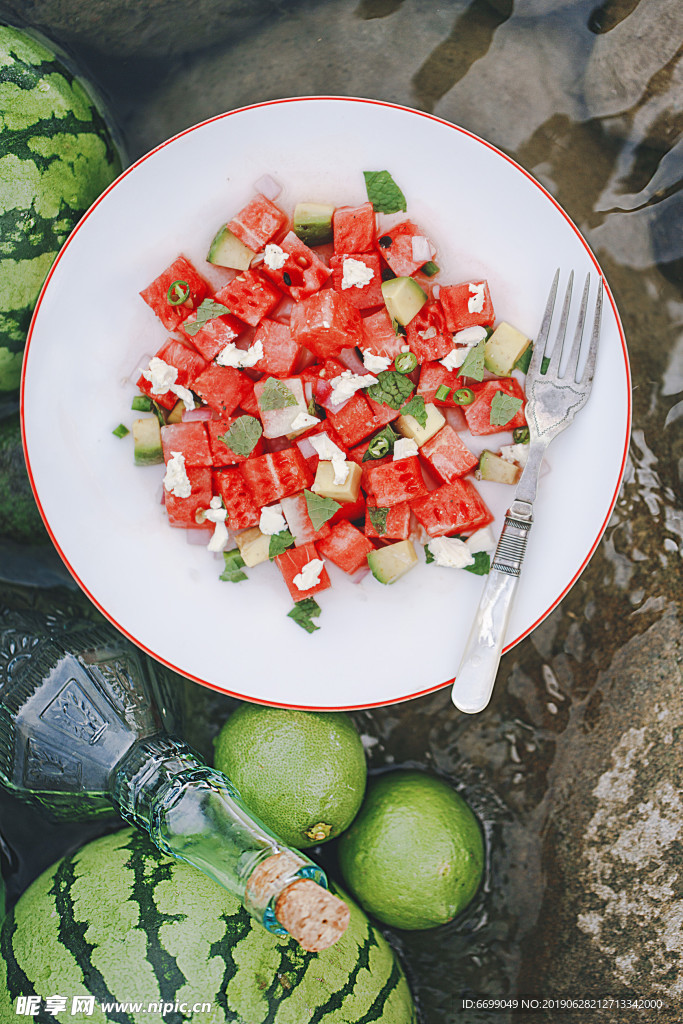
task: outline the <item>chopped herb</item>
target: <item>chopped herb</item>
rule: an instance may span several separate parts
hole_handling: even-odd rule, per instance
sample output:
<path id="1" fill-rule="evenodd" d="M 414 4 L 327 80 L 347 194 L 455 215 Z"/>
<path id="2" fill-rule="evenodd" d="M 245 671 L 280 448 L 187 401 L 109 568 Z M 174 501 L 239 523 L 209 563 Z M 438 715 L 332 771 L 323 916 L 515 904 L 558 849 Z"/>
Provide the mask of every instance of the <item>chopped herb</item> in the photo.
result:
<path id="1" fill-rule="evenodd" d="M 236 548 L 229 551 L 223 551 L 225 567 L 223 573 L 219 576 L 219 580 L 236 583 L 248 579 L 247 575 L 241 571 L 245 564 L 238 549 Z"/>
<path id="2" fill-rule="evenodd" d="M 287 528 L 278 533 L 271 535 L 269 545 L 269 559 L 274 559 L 275 557 L 294 545 L 295 541 L 291 533 Z"/>
<path id="3" fill-rule="evenodd" d="M 123 424 L 121 422 L 112 432 L 117 438 L 122 438 L 126 436 L 130 433 L 129 429 Z"/>
<path id="4" fill-rule="evenodd" d="M 411 372 L 417 367 L 418 363 L 417 356 L 411 351 L 398 353 L 400 354 L 395 357 L 395 368 L 399 373 L 407 374 Z"/>
<path id="5" fill-rule="evenodd" d="M 518 427 L 513 430 L 513 442 L 517 444 L 525 444 L 530 442 L 530 431 L 528 426 L 521 426 L 523 427 Z"/>
<path id="6" fill-rule="evenodd" d="M 390 508 L 386 507 L 372 506 L 368 504 L 366 507 L 369 518 L 373 527 L 380 536 L 384 535 L 387 530 L 387 518 Z"/>
<path id="7" fill-rule="evenodd" d="M 512 420 L 523 404 L 522 399 L 508 394 L 502 391 L 496 391 L 491 402 L 490 413 L 490 421 L 491 425 L 500 426 L 504 426 Z"/>
<path id="8" fill-rule="evenodd" d="M 414 385 L 410 379 L 397 371 L 385 370 L 377 374 L 378 382 L 367 389 L 367 396 L 380 403 L 385 404 L 396 410 L 400 409 L 413 390 Z"/>
<path id="9" fill-rule="evenodd" d="M 407 204 L 405 196 L 396 184 L 388 170 L 371 172 L 363 172 L 368 196 L 376 212 L 390 214 L 407 210 Z"/>
<path id="10" fill-rule="evenodd" d="M 405 326 L 401 324 L 395 317 L 392 321 L 392 327 L 396 336 L 400 335 L 407 338 L 407 331 Z"/>
<path id="11" fill-rule="evenodd" d="M 423 396 L 419 395 L 414 395 L 405 405 L 400 408 L 400 415 L 410 415 L 416 420 L 420 427 L 425 427 L 427 422 L 428 415 Z"/>
<path id="12" fill-rule="evenodd" d="M 321 628 L 312 622 L 313 618 L 318 617 L 321 613 L 321 608 L 313 598 L 305 598 L 295 604 L 294 608 L 288 613 L 288 617 L 292 618 L 295 622 L 309 633 L 311 633 Z"/>
<path id="13" fill-rule="evenodd" d="M 459 388 L 453 392 L 453 400 L 459 405 L 471 405 L 475 397 L 473 390 L 469 388 Z"/>
<path id="14" fill-rule="evenodd" d="M 540 370 L 541 374 L 546 374 L 548 368 L 550 363 L 550 357 L 545 356 L 542 358 Z"/>
<path id="15" fill-rule="evenodd" d="M 439 401 L 445 402 L 452 389 L 442 384 L 437 389 L 435 395 L 435 399 Z"/>
<path id="16" fill-rule="evenodd" d="M 335 513 L 342 506 L 338 502 L 330 498 L 323 497 L 305 488 L 304 493 L 309 517 L 315 530 L 319 530 Z"/>
<path id="17" fill-rule="evenodd" d="M 262 392 L 258 400 L 258 405 L 262 411 L 278 410 L 283 408 L 297 405 L 297 400 L 295 395 L 287 386 L 284 382 L 273 377 L 268 377 L 266 381 Z"/>
<path id="18" fill-rule="evenodd" d="M 390 453 L 393 449 L 394 444 L 398 437 L 390 425 L 388 425 L 373 436 L 363 457 L 362 462 L 379 459 Z"/>
<path id="19" fill-rule="evenodd" d="M 320 419 L 325 418 L 325 411 L 322 407 L 318 405 L 313 397 L 309 401 L 307 405 L 307 410 L 308 414 L 315 417 Z"/>
<path id="20" fill-rule="evenodd" d="M 133 398 L 131 405 L 131 409 L 134 411 L 141 411 L 148 412 L 152 410 L 152 401 L 148 396 L 140 395 Z"/>
<path id="21" fill-rule="evenodd" d="M 172 282 L 167 291 L 167 301 L 170 305 L 175 306 L 185 303 L 190 298 L 191 290 L 187 281 L 183 280 L 176 280 Z"/>
<path id="22" fill-rule="evenodd" d="M 440 268 L 434 261 L 429 261 L 420 268 L 422 273 L 429 277 L 432 277 L 439 273 Z"/>
<path id="23" fill-rule="evenodd" d="M 283 272 L 283 281 L 286 286 L 289 287 L 292 285 L 291 275 L 287 272 Z"/>
<path id="24" fill-rule="evenodd" d="M 247 457 L 252 453 L 262 434 L 262 426 L 258 419 L 250 415 L 242 415 L 235 420 L 224 434 L 218 435 L 218 439 L 224 443 L 235 454 Z"/>
<path id="25" fill-rule="evenodd" d="M 489 573 L 491 561 L 489 552 L 479 551 L 473 554 L 474 562 L 473 564 L 463 567 L 467 571 L 477 575 L 484 575 Z"/>
<path id="26" fill-rule="evenodd" d="M 428 544 L 425 544 L 424 547 L 426 561 L 426 565 L 427 564 L 433 563 L 435 560 L 434 556 L 431 551 Z"/>
<path id="27" fill-rule="evenodd" d="M 393 242 L 392 236 L 387 234 L 382 236 L 378 239 L 378 245 L 383 248 L 386 248 L 391 246 Z"/>
<path id="28" fill-rule="evenodd" d="M 525 374 L 527 373 L 533 352 L 533 345 L 530 343 L 514 364 L 514 368 L 519 370 Z"/>
<path id="29" fill-rule="evenodd" d="M 166 419 L 165 410 L 157 403 L 152 400 L 152 408 L 161 426 L 166 426 Z"/>
<path id="30" fill-rule="evenodd" d="M 483 339 L 468 352 L 460 368 L 460 375 L 469 377 L 478 381 L 482 381 L 484 373 L 485 339 Z"/>
<path id="31" fill-rule="evenodd" d="M 189 335 L 194 336 L 209 322 L 221 316 L 229 314 L 230 310 L 224 305 L 209 299 L 204 299 L 196 311 L 196 318 L 194 322 L 184 322 L 183 327 L 184 331 Z"/>

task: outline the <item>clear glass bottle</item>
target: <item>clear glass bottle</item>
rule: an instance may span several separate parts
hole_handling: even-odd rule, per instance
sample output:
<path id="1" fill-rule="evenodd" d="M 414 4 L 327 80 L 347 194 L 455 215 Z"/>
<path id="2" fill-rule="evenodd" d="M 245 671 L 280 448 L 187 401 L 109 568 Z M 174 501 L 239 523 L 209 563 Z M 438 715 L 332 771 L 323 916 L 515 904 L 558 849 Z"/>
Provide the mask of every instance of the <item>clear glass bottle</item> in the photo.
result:
<path id="1" fill-rule="evenodd" d="M 111 814 L 115 808 L 125 820 L 146 830 L 160 850 L 194 865 L 236 896 L 259 923 L 276 934 L 291 934 L 307 949 L 322 949 L 336 941 L 348 922 L 348 908 L 328 891 L 325 872 L 300 852 L 288 848 L 249 811 L 227 777 L 206 765 L 183 741 L 164 732 L 159 708 L 164 700 L 164 671 L 108 626 L 46 619 L 29 613 L 0 616 L 0 782 L 16 797 L 40 806 L 53 817 L 76 819 Z"/>

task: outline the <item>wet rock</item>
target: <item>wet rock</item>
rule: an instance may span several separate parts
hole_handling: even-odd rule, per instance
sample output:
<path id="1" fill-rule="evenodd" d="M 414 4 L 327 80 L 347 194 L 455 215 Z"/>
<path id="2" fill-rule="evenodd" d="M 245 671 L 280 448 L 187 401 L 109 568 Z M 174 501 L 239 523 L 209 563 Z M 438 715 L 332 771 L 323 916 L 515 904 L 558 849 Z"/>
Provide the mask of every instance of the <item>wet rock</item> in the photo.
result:
<path id="1" fill-rule="evenodd" d="M 672 603 L 660 619 L 622 648 L 575 711 L 560 743 L 550 779 L 552 803 L 546 831 L 544 863 L 548 883 L 536 932 L 527 945 L 519 990 L 554 995 L 661 998 L 672 1012 L 633 1014 L 633 1020 L 679 1021 L 683 997 L 683 713 L 681 625 Z M 613 1010 L 591 1016 L 591 1020 L 615 1021 Z"/>
<path id="2" fill-rule="evenodd" d="M 642 0 L 631 13 L 612 29 L 597 36 L 584 76 L 584 90 L 587 107 L 591 116 L 609 119 L 609 129 L 619 135 L 657 148 L 668 149 L 677 141 L 683 128 L 683 54 L 679 46 L 683 33 L 683 7 L 679 0 Z"/>

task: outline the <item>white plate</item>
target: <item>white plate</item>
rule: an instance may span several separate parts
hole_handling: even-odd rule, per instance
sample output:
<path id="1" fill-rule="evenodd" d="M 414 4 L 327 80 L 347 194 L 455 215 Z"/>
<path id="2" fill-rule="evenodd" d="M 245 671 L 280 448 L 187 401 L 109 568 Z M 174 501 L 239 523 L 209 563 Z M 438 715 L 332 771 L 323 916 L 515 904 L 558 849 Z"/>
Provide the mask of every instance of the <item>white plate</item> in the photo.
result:
<path id="1" fill-rule="evenodd" d="M 442 686 L 454 676 L 483 582 L 469 573 L 422 564 L 393 586 L 382 586 L 370 576 L 357 585 L 329 565 L 334 587 L 320 595 L 320 630 L 309 636 L 286 616 L 292 602 L 275 566 L 261 565 L 241 585 L 219 582 L 222 559 L 186 542 L 185 531 L 168 528 L 159 500 L 163 467 L 133 468 L 131 442 L 111 435 L 118 422 L 130 423 L 133 384 L 124 382 L 145 354 L 154 354 L 168 335 L 137 293 L 182 252 L 201 266 L 213 233 L 251 197 L 255 180 L 269 172 L 284 188 L 277 202 L 290 212 L 296 200 L 357 204 L 366 200 L 362 170 L 389 169 L 408 198 L 408 213 L 436 243 L 445 283 L 487 277 L 498 317 L 535 336 L 555 267 L 576 270 L 579 283 L 592 270 L 594 300 L 597 262 L 577 229 L 546 191 L 512 160 L 470 133 L 430 115 L 377 101 L 325 97 L 276 101 L 230 112 L 190 129 L 145 156 L 119 178 L 85 215 L 59 254 L 40 297 L 29 334 L 22 387 L 25 450 L 35 493 L 49 531 L 71 573 L 107 617 L 141 648 L 188 677 L 249 700 L 305 708 L 355 708 L 403 700 Z M 528 634 L 557 604 L 585 567 L 610 517 L 622 477 L 630 426 L 629 370 L 623 331 L 609 290 L 593 395 L 572 426 L 551 445 L 506 650 Z M 480 488 L 500 523 L 512 491 L 488 483 Z M 479 441 L 480 448 L 505 441 L 497 435 Z"/>

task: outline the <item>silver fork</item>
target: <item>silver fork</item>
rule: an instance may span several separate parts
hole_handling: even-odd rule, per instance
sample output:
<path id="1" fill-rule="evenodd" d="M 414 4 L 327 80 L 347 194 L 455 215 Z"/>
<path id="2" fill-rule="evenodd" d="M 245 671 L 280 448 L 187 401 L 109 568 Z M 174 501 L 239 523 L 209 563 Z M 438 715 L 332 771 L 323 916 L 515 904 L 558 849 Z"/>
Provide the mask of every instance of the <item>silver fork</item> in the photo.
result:
<path id="1" fill-rule="evenodd" d="M 603 286 L 599 277 L 591 340 L 580 381 L 576 379 L 590 286 L 590 274 L 586 279 L 574 337 L 564 374 L 560 373 L 573 284 L 573 270 L 569 278 L 556 338 L 545 374 L 541 370 L 555 303 L 560 272 L 558 268 L 554 278 L 526 377 L 526 416 L 530 434 L 528 459 L 517 486 L 514 499 L 506 514 L 505 521 L 452 692 L 452 701 L 458 709 L 467 713 L 477 713 L 486 707 L 490 699 L 501 655 L 513 600 L 533 518 L 533 503 L 536 497 L 539 473 L 545 449 L 552 439 L 564 430 L 587 401 L 593 380 L 601 322 Z"/>

